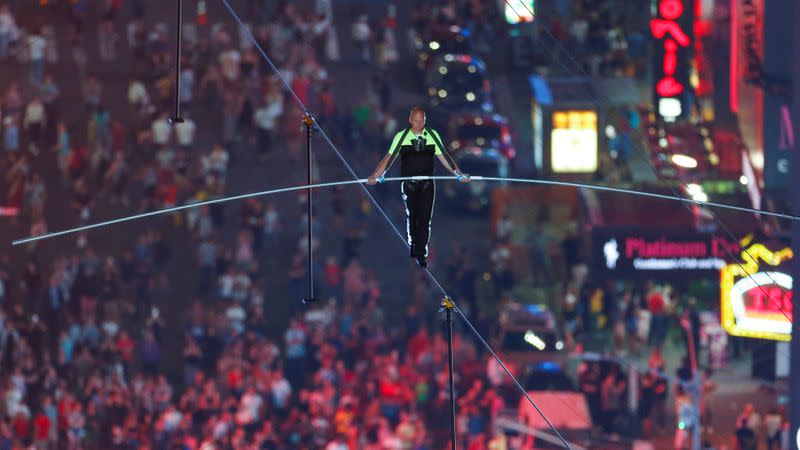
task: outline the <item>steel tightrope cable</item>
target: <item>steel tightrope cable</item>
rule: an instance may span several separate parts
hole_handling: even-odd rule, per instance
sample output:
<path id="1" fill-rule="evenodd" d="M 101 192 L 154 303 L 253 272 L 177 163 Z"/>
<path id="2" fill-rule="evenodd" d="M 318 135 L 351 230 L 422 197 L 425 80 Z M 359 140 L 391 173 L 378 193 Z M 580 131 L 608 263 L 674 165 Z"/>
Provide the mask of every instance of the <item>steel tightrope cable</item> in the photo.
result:
<path id="1" fill-rule="evenodd" d="M 118 218 L 40 235 L 30 236 L 12 241 L 13 246 L 25 244 L 112 225 L 199 207 L 207 205 L 223 203 L 250 198 L 266 196 L 312 188 L 325 188 L 337 186 L 367 183 L 367 179 L 359 179 L 319 183 L 308 185 L 300 185 L 254 192 L 186 204 Z M 663 200 L 673 201 L 678 200 L 672 196 L 628 189 L 582 183 L 551 180 L 533 179 L 472 176 L 472 180 L 479 181 L 517 183 L 566 187 L 639 196 Z M 427 179 L 434 180 L 449 180 L 458 181 L 458 177 L 450 176 L 433 176 L 431 177 L 393 177 L 385 178 L 386 182 L 410 181 Z M 786 220 L 800 220 L 793 216 L 784 215 Z M 717 204 L 721 208 L 729 208 L 729 205 Z M 441 291 L 441 285 L 436 283 Z M 702 203 L 707 206 L 711 203 Z"/>
<path id="2" fill-rule="evenodd" d="M 166 214 L 197 207 L 255 197 L 307 189 L 353 184 L 359 184 L 373 204 L 401 241 L 409 247 L 409 244 L 377 201 L 365 186 L 366 179 L 359 179 L 353 169 L 326 133 L 317 124 L 316 128 L 324 140 L 344 165 L 354 180 L 302 185 L 243 194 L 173 207 L 115 219 L 107 221 L 13 241 L 13 245 L 18 245 L 124 222 Z M 744 212 L 757 213 L 789 220 L 800 220 L 800 217 L 782 213 L 770 212 L 710 202 L 701 202 L 682 198 L 673 187 L 674 196 L 611 187 L 558 181 L 514 178 L 472 177 L 476 180 L 541 184 L 581 188 L 643 196 L 668 200 L 677 200 L 691 208 L 690 204 L 706 207 L 724 208 Z M 472 324 L 454 302 L 453 309 L 457 312 L 469 329 L 473 332 L 510 378 L 528 401 L 544 419 L 566 448 L 570 448 L 570 445 L 547 417 Z M 277 76 L 287 91 L 306 114 L 310 113 L 278 69 L 227 0 L 221 0 L 235 20 L 241 27 L 248 38 Z M 458 177 L 395 177 L 385 181 L 400 181 L 420 179 L 456 180 Z M 443 295 L 447 297 L 447 292 L 430 270 L 426 267 L 425 272 Z M 714 219 L 733 237 L 731 233 L 714 214 Z"/>

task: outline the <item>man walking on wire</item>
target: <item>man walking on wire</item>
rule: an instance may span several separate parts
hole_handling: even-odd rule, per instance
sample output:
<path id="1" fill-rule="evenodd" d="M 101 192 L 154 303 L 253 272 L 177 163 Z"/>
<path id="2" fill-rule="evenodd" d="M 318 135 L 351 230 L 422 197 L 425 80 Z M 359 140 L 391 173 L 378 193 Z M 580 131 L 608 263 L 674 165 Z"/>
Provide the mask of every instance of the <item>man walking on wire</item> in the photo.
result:
<path id="1" fill-rule="evenodd" d="M 426 118 L 424 110 L 416 106 L 410 111 L 409 121 L 410 127 L 396 133 L 389 150 L 367 182 L 370 186 L 383 181 L 385 173 L 399 156 L 401 163 L 401 177 L 434 176 L 434 155 L 438 158 L 442 164 L 446 168 L 462 182 L 470 182 L 469 175 L 462 173 L 453 158 L 446 152 L 438 132 L 425 126 Z M 421 268 L 427 267 L 428 242 L 430 235 L 430 225 L 435 195 L 435 185 L 433 180 L 408 180 L 402 182 L 402 195 L 406 206 L 408 242 L 411 248 L 410 257 L 415 258 Z"/>

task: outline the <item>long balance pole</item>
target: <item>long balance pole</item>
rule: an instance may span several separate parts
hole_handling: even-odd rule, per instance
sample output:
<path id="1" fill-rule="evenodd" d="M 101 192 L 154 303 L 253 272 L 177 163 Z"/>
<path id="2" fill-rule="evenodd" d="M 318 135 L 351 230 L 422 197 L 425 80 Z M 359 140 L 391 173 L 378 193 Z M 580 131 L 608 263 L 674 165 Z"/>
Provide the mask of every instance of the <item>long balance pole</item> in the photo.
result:
<path id="1" fill-rule="evenodd" d="M 454 360 L 452 340 L 452 311 L 454 304 L 449 297 L 445 297 L 441 303 L 446 313 L 448 352 L 449 362 L 448 366 L 449 370 L 450 411 L 451 415 L 450 419 L 451 425 L 451 442 L 452 450 L 456 450 L 456 405 L 455 396 L 454 373 Z"/>
<path id="2" fill-rule="evenodd" d="M 312 188 L 308 188 L 307 193 L 307 229 L 308 251 L 307 265 L 308 273 L 308 295 L 302 302 L 306 304 L 315 302 L 313 279 L 313 242 L 312 219 Z M 312 165 L 311 142 L 311 133 L 314 123 L 314 119 L 307 112 L 303 118 L 303 124 L 305 125 L 306 133 L 307 163 L 307 181 L 308 185 L 312 185 Z"/>

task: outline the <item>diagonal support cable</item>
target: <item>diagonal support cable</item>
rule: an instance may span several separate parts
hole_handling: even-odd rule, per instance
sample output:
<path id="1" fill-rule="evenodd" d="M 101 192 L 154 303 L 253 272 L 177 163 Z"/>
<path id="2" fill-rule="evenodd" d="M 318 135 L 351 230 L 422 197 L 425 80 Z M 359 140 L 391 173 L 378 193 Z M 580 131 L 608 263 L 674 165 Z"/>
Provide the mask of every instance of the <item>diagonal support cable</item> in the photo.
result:
<path id="1" fill-rule="evenodd" d="M 233 16 L 237 21 L 251 41 L 259 50 L 262 55 L 275 70 L 276 75 L 282 79 L 282 74 L 277 70 L 264 50 L 260 48 L 260 45 L 234 11 L 227 0 L 221 0 L 226 6 Z M 399 239 L 408 247 L 411 245 L 402 237 L 402 235 L 375 198 L 373 197 L 364 184 L 360 184 L 365 193 L 393 230 Z M 324 131 L 317 125 L 320 134 L 344 165 L 350 173 L 354 180 L 360 180 L 353 169 Z M 286 81 L 282 80 L 283 84 L 287 87 L 303 110 L 308 114 L 308 110 L 293 91 Z M 426 271 L 430 278 L 438 285 L 445 296 L 449 297 L 443 288 L 430 271 L 426 267 Z M 551 425 L 552 429 L 561 439 L 566 448 L 571 450 L 569 443 L 563 438 L 556 428 Z M 525 393 L 527 398 L 533 403 L 533 401 L 523 389 L 523 393 Z M 542 413 L 542 416 L 549 424 L 549 420 Z M 502 363 L 498 357 L 494 355 L 498 362 Z M 515 381 L 517 385 L 521 387 L 518 382 Z M 514 377 L 508 372 L 509 376 Z"/>

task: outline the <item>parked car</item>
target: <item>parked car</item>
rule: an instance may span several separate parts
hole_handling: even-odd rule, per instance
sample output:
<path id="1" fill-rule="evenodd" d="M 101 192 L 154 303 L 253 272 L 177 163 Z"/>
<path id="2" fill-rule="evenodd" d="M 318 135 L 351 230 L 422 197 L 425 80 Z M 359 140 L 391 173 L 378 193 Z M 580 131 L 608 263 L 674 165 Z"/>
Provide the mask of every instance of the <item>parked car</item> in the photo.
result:
<path id="1" fill-rule="evenodd" d="M 515 158 L 516 151 L 513 145 L 508 119 L 502 115 L 496 114 L 466 113 L 451 116 L 448 126 L 448 135 L 453 139 L 450 143 L 451 150 L 455 152 L 462 148 L 473 146 L 484 148 L 489 147 L 495 148 L 509 161 Z"/>
<path id="2" fill-rule="evenodd" d="M 488 113 L 493 112 L 494 106 L 491 97 L 491 84 L 489 80 L 486 65 L 481 59 L 470 55 L 458 54 L 447 54 L 437 58 L 430 68 L 426 71 L 425 82 L 430 101 L 433 107 L 439 107 L 452 112 L 470 111 Z"/>
<path id="3" fill-rule="evenodd" d="M 466 147 L 451 153 L 462 171 L 473 176 L 478 176 L 504 178 L 508 177 L 508 162 L 506 158 L 493 148 Z M 488 208 L 492 192 L 495 187 L 503 185 L 503 183 L 474 180 L 466 186 L 454 183 L 448 183 L 444 185 L 444 195 L 446 200 L 454 206 L 471 212 L 484 211 Z"/>
<path id="4" fill-rule="evenodd" d="M 578 390 L 576 385 L 566 372 L 558 363 L 547 360 L 541 362 L 530 364 L 525 367 L 523 374 L 523 385 L 527 391 L 550 391 L 577 392 Z"/>
<path id="5" fill-rule="evenodd" d="M 567 353 L 564 342 L 558 329 L 553 313 L 543 305 L 521 305 L 512 303 L 503 307 L 500 313 L 499 325 L 494 340 L 500 354 L 509 361 L 519 366 L 526 366 L 547 361 L 563 367 L 567 360 Z"/>
<path id="6" fill-rule="evenodd" d="M 468 54 L 472 51 L 471 34 L 469 29 L 457 26 L 450 26 L 434 25 L 427 28 L 424 34 L 416 38 L 414 43 L 417 56 L 417 65 L 419 69 L 424 71 L 431 66 L 436 56 L 444 54 Z"/>
<path id="7" fill-rule="evenodd" d="M 582 446 L 592 441 L 591 431 L 594 425 L 586 396 L 577 389 L 560 364 L 547 360 L 525 366 L 521 380 L 528 395 L 536 401 L 537 406 L 546 412 L 549 422 L 570 442 Z M 532 448 L 563 448 L 559 439 L 552 435 L 550 426 L 523 395 L 518 399 L 517 416 L 517 423 L 524 425 L 527 430 L 537 430 L 540 434 L 533 436 L 528 433 L 527 444 Z M 590 447 L 585 448 L 616 448 L 614 447 Z"/>

